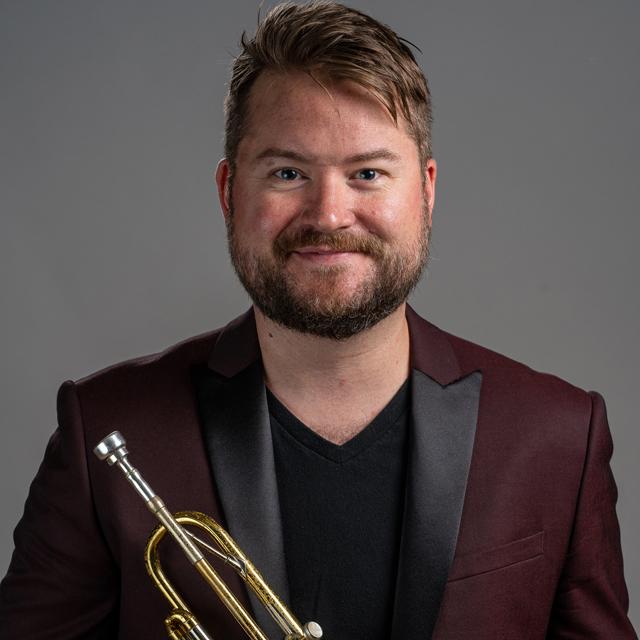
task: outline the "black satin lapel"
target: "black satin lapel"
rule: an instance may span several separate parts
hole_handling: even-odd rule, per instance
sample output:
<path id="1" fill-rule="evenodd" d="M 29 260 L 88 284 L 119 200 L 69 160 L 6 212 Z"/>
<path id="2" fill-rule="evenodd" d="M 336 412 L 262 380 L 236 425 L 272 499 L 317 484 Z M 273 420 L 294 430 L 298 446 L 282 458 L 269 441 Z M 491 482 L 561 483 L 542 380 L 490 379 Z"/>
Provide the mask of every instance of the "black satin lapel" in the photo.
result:
<path id="1" fill-rule="evenodd" d="M 392 632 L 393 640 L 423 640 L 431 637 L 437 618 L 457 540 L 474 440 L 482 375 L 477 371 L 445 387 L 420 372 L 412 370 L 412 426 L 406 497 L 396 590 Z"/>
<path id="2" fill-rule="evenodd" d="M 227 378 L 208 369 L 197 371 L 194 380 L 203 430 L 216 488 L 226 520 L 225 526 L 274 591 L 286 603 L 289 599 L 277 485 L 270 426 L 261 362 L 259 360 L 234 376 Z M 282 633 L 251 590 L 249 594 L 257 622 L 269 637 L 281 637 Z"/>

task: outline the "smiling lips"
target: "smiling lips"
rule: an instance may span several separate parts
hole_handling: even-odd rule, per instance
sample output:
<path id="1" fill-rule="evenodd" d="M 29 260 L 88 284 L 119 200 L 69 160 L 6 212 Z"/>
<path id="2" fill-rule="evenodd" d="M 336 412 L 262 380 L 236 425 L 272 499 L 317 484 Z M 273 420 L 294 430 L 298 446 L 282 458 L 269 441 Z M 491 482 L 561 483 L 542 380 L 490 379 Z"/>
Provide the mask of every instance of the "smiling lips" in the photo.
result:
<path id="1" fill-rule="evenodd" d="M 354 254 L 362 254 L 358 251 L 349 251 L 339 250 L 326 246 L 307 246 L 297 248 L 291 252 L 290 256 L 295 256 L 304 260 L 323 264 L 327 264 L 340 261 Z"/>
<path id="2" fill-rule="evenodd" d="M 378 259 L 383 258 L 385 251 L 384 241 L 372 234 L 360 235 L 345 231 L 326 232 L 311 228 L 303 228 L 293 232 L 281 234 L 274 243 L 274 252 L 283 262 L 290 257 L 295 256 L 307 261 L 332 260 L 344 259 L 349 255 L 359 254 Z"/>

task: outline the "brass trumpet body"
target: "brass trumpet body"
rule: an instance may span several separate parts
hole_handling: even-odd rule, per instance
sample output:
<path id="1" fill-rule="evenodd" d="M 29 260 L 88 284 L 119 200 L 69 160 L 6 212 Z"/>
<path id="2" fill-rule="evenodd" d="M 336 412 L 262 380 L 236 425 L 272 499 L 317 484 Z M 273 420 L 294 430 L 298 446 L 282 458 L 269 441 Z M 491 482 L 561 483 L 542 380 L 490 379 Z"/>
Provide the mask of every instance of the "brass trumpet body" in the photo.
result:
<path id="1" fill-rule="evenodd" d="M 232 566 L 262 603 L 282 630 L 284 640 L 316 640 L 322 638 L 322 629 L 316 622 L 310 622 L 302 625 L 272 590 L 226 530 L 212 518 L 197 511 L 185 511 L 172 515 L 141 475 L 129 462 L 125 439 L 117 430 L 102 439 L 94 449 L 95 456 L 120 468 L 161 524 L 152 533 L 146 545 L 144 561 L 150 577 L 169 602 L 171 610 L 164 623 L 170 640 L 214 640 L 212 636 L 204 629 L 186 603 L 165 575 L 159 557 L 158 548 L 167 533 L 176 541 L 192 564 L 238 622 L 251 640 L 270 640 L 227 586 L 204 556 L 203 549 Z M 204 532 L 216 547 L 203 540 L 186 529 L 185 524 Z"/>

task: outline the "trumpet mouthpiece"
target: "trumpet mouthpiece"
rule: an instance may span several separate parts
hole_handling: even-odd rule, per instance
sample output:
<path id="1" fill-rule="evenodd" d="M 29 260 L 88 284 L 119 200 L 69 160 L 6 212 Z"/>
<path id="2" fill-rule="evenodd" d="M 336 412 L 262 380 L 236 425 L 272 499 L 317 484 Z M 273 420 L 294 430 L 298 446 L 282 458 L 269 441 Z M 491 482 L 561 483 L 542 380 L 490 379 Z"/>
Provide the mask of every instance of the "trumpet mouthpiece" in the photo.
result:
<path id="1" fill-rule="evenodd" d="M 93 450 L 94 454 L 101 460 L 106 460 L 108 464 L 112 465 L 119 460 L 125 457 L 128 453 L 126 449 L 126 441 L 120 432 L 116 430 L 111 433 L 98 443 Z"/>

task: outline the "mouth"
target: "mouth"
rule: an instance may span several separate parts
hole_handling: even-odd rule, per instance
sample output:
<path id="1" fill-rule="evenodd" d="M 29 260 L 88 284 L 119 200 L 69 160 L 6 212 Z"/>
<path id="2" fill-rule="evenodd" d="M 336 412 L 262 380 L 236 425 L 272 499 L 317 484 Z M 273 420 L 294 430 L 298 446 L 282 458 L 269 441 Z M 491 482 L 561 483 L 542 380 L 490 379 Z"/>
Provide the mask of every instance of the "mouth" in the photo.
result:
<path id="1" fill-rule="evenodd" d="M 318 246 L 307 246 L 299 247 L 293 250 L 292 253 L 296 253 L 304 255 L 309 254 L 327 255 L 331 254 L 352 253 L 356 253 L 356 251 L 350 249 L 346 250 L 341 248 L 337 248 L 324 245 Z"/>
<path id="2" fill-rule="evenodd" d="M 312 263 L 328 265 L 342 262 L 356 255 L 363 255 L 361 252 L 340 250 L 326 246 L 307 246 L 303 247 L 299 247 L 289 253 L 289 256 L 303 261 L 307 263 Z"/>
<path id="3" fill-rule="evenodd" d="M 363 260 L 368 259 L 379 260 L 383 258 L 385 253 L 385 245 L 382 239 L 372 234 L 361 235 L 345 232 L 326 233 L 311 229 L 304 229 L 296 233 L 284 234 L 277 238 L 274 244 L 274 252 L 282 263 L 290 259 L 305 261 L 306 265 L 315 262 L 322 264 L 340 263 L 350 258 Z"/>

